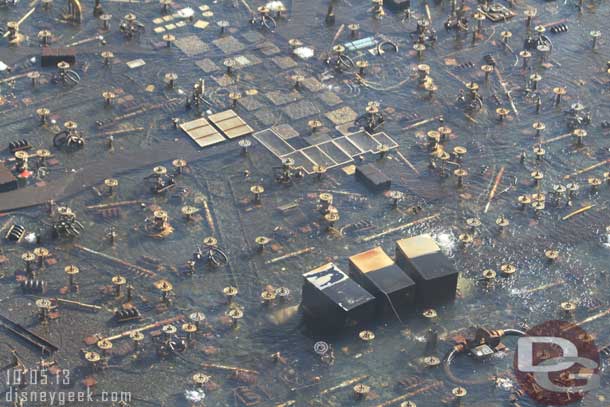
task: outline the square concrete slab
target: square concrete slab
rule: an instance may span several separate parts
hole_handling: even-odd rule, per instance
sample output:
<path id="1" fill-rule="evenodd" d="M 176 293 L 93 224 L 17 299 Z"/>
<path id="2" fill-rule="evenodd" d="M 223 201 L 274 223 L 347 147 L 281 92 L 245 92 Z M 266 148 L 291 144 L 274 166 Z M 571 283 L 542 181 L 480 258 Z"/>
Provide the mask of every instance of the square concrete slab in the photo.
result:
<path id="1" fill-rule="evenodd" d="M 286 92 L 284 91 L 273 91 L 269 92 L 265 95 L 274 105 L 278 106 L 293 102 L 300 100 L 303 96 L 297 91 Z"/>
<path id="2" fill-rule="evenodd" d="M 187 36 L 176 39 L 174 43 L 184 54 L 188 56 L 192 56 L 200 54 L 208 51 L 210 47 L 196 36 L 191 34 L 191 36 Z"/>
<path id="3" fill-rule="evenodd" d="M 302 82 L 302 86 L 304 87 L 311 92 L 317 92 L 323 89 L 324 87 L 325 86 L 314 77 L 306 77 Z"/>
<path id="4" fill-rule="evenodd" d="M 330 141 L 332 139 L 329 133 L 320 133 L 316 132 L 315 134 L 309 135 L 309 136 L 305 138 L 307 143 L 309 146 L 313 146 Z"/>
<path id="5" fill-rule="evenodd" d="M 219 48 L 226 54 L 231 54 L 236 53 L 242 51 L 245 47 L 243 44 L 232 36 L 226 36 L 217 39 L 212 42 L 215 46 Z"/>
<path id="6" fill-rule="evenodd" d="M 256 31 L 248 31 L 241 34 L 241 35 L 246 41 L 250 43 L 254 43 L 261 42 L 265 40 L 265 37 L 260 33 Z"/>
<path id="7" fill-rule="evenodd" d="M 205 58 L 207 59 L 200 60 L 195 62 L 196 65 L 200 68 L 206 73 L 208 73 L 216 71 L 220 69 L 220 67 L 214 63 L 211 59 Z"/>
<path id="8" fill-rule="evenodd" d="M 288 56 L 284 56 L 282 57 L 278 56 L 271 59 L 280 69 L 289 69 L 293 68 L 297 66 L 297 63 L 292 58 Z"/>
<path id="9" fill-rule="evenodd" d="M 325 116 L 336 125 L 352 122 L 358 117 L 357 113 L 352 109 L 348 105 L 330 112 L 326 113 Z"/>
<path id="10" fill-rule="evenodd" d="M 286 140 L 299 136 L 299 134 L 293 127 L 288 124 L 279 124 L 281 125 L 273 126 L 271 129 L 283 139 Z"/>
<path id="11" fill-rule="evenodd" d="M 279 48 L 274 44 L 270 42 L 266 42 L 259 47 L 260 52 L 267 56 L 275 55 L 276 54 L 281 52 L 280 48 Z"/>
<path id="12" fill-rule="evenodd" d="M 327 92 L 323 92 L 320 96 L 320 99 L 329 106 L 335 106 L 342 103 L 342 99 L 334 92 L 330 91 L 325 91 Z"/>
<path id="13" fill-rule="evenodd" d="M 319 113 L 319 109 L 310 101 L 306 100 L 303 100 L 290 104 L 281 109 L 293 120 L 297 120 L 314 115 Z"/>
<path id="14" fill-rule="evenodd" d="M 273 110 L 272 110 L 268 108 L 264 108 L 257 110 L 254 114 L 255 118 L 262 124 L 265 126 L 270 126 L 278 122 L 277 116 L 274 114 Z"/>
<path id="15" fill-rule="evenodd" d="M 212 77 L 215 82 L 220 86 L 222 87 L 226 87 L 235 83 L 235 80 L 229 75 L 225 74 L 221 76 L 214 76 Z"/>
<path id="16" fill-rule="evenodd" d="M 261 61 L 259 58 L 252 55 L 240 55 L 233 58 L 238 65 L 239 68 L 242 68 L 261 63 Z"/>
<path id="17" fill-rule="evenodd" d="M 238 105 L 248 111 L 253 111 L 258 109 L 262 107 L 264 105 L 259 101 L 259 96 L 255 95 L 253 96 L 245 96 L 238 100 Z"/>

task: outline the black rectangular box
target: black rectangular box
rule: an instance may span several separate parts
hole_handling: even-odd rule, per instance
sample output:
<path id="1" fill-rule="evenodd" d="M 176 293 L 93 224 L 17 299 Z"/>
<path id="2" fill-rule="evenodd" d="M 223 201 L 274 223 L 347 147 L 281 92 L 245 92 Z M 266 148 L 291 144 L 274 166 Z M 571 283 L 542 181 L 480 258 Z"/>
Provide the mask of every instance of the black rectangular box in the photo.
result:
<path id="1" fill-rule="evenodd" d="M 70 64 L 71 68 L 75 64 L 76 60 L 76 56 L 75 51 L 73 48 L 62 47 L 58 48 L 47 47 L 43 47 L 41 57 L 41 67 L 56 67 L 59 62 L 64 61 Z"/>
<path id="2" fill-rule="evenodd" d="M 387 314 L 391 314 L 398 313 L 399 316 L 404 315 L 413 310 L 416 296 L 416 284 L 401 268 L 397 266 L 381 247 L 377 247 L 370 250 L 351 256 L 349 260 L 350 274 L 352 278 L 376 297 L 376 302 L 377 310 Z"/>
<path id="3" fill-rule="evenodd" d="M 392 11 L 403 11 L 411 7 L 411 0 L 387 0 L 384 2 L 384 6 L 385 6 Z"/>
<path id="4" fill-rule="evenodd" d="M 18 183 L 16 177 L 12 174 L 10 170 L 5 167 L 4 165 L 0 164 L 0 192 L 6 192 L 12 190 L 17 189 Z"/>
<path id="5" fill-rule="evenodd" d="M 378 168 L 374 165 L 369 163 L 356 167 L 356 178 L 362 182 L 368 187 L 376 191 L 379 191 L 389 189 L 391 185 L 391 179 Z"/>
<path id="6" fill-rule="evenodd" d="M 358 322 L 369 320 L 373 316 L 375 309 L 375 297 L 359 285 L 333 263 L 328 263 L 303 274 L 304 279 L 301 306 L 307 318 L 317 326 L 340 329 L 344 327 L 353 321 Z"/>
<path id="7" fill-rule="evenodd" d="M 429 235 L 421 235 L 409 238 L 403 239 L 396 242 L 396 263 L 417 283 L 417 305 L 422 306 L 431 306 L 441 304 L 453 300 L 456 294 L 459 273 L 451 262 L 442 252 L 434 240 Z"/>

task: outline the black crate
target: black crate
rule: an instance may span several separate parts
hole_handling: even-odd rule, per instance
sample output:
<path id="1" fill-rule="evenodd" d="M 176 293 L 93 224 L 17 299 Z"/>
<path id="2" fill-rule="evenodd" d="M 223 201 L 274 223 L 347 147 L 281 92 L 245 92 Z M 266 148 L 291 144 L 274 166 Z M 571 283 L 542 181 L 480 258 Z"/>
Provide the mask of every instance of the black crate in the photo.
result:
<path id="1" fill-rule="evenodd" d="M 308 320 L 319 327 L 340 329 L 354 322 L 366 321 L 372 318 L 375 310 L 375 297 L 359 285 L 333 263 L 328 263 L 303 274 L 304 279 L 301 306 Z"/>
<path id="2" fill-rule="evenodd" d="M 396 263 L 417 283 L 417 304 L 421 306 L 432 306 L 441 304 L 451 301 L 455 298 L 459 273 L 451 262 L 442 252 L 434 240 L 429 235 L 421 235 L 409 238 L 403 239 L 396 242 Z"/>
<path id="3" fill-rule="evenodd" d="M 57 48 L 47 47 L 43 47 L 41 55 L 41 67 L 56 67 L 59 62 L 64 61 L 68 63 L 71 67 L 75 64 L 76 60 L 76 54 L 74 48 L 63 47 Z"/>
<path id="4" fill-rule="evenodd" d="M 358 180 L 363 183 L 369 188 L 375 191 L 380 191 L 389 189 L 391 186 L 391 179 L 385 174 L 376 166 L 369 163 L 357 167 L 355 175 Z"/>
<path id="5" fill-rule="evenodd" d="M 392 11 L 403 11 L 411 7 L 411 0 L 386 0 L 384 4 L 384 6 L 385 6 Z"/>
<path id="6" fill-rule="evenodd" d="M 17 180 L 10 170 L 5 167 L 4 165 L 0 164 L 0 192 L 6 192 L 12 190 L 17 189 L 18 185 Z"/>
<path id="7" fill-rule="evenodd" d="M 352 278 L 376 297 L 376 302 L 377 310 L 386 314 L 394 315 L 396 312 L 400 317 L 413 310 L 416 296 L 416 284 L 401 268 L 397 266 L 381 247 L 377 247 L 370 250 L 351 256 L 349 260 L 350 274 Z"/>

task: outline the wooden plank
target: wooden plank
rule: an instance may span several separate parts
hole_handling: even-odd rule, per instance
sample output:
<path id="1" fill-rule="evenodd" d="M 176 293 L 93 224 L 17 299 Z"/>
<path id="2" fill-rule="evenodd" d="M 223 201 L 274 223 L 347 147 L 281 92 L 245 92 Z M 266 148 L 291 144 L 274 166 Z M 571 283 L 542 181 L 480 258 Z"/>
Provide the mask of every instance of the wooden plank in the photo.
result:
<path id="1" fill-rule="evenodd" d="M 239 127 L 243 127 L 245 124 L 241 118 L 237 117 L 233 117 L 226 120 L 224 120 L 220 122 L 214 122 L 221 130 L 226 132 L 226 131 L 234 129 Z"/>
<path id="2" fill-rule="evenodd" d="M 196 139 L 194 139 L 198 146 L 203 148 L 212 145 L 225 141 L 225 138 L 220 135 L 221 134 L 216 133 L 216 135 L 208 136 Z"/>
<path id="3" fill-rule="evenodd" d="M 186 123 L 181 124 L 180 127 L 186 132 L 187 132 L 195 128 L 197 128 L 205 125 L 209 125 L 208 121 L 204 118 L 200 118 Z"/>
<path id="4" fill-rule="evenodd" d="M 205 147 L 225 141 L 225 138 L 204 118 L 200 118 L 180 125 L 181 129 L 201 148 Z"/>
<path id="5" fill-rule="evenodd" d="M 230 139 L 231 139 L 248 135 L 252 133 L 252 129 L 249 126 L 245 125 L 225 132 L 226 136 Z"/>
<path id="6" fill-rule="evenodd" d="M 193 138 L 196 139 L 214 135 L 219 134 L 215 128 L 211 126 L 205 126 L 199 128 L 193 129 L 187 133 Z"/>
<path id="7" fill-rule="evenodd" d="M 232 117 L 236 117 L 238 115 L 231 109 L 211 115 L 207 117 L 210 121 L 214 123 L 226 120 Z"/>
<path id="8" fill-rule="evenodd" d="M 216 128 L 218 128 L 227 138 L 231 139 L 248 135 L 253 133 L 253 129 L 240 117 L 232 110 L 229 110 L 208 116 L 208 118 Z"/>

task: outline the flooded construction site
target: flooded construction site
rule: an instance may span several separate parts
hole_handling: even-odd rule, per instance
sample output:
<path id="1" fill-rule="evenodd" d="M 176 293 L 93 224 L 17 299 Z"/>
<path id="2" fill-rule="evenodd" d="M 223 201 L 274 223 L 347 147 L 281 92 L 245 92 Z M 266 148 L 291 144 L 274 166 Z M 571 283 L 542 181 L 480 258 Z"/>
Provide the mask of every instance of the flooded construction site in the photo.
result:
<path id="1" fill-rule="evenodd" d="M 307 0 L 262 1 L 258 0 L 3 0 L 0 5 L 0 349 L 2 406 L 94 406 L 369 407 L 610 405 L 606 358 L 610 353 L 610 215 L 610 59 L 609 4 L 596 0 L 515 1 Z"/>

